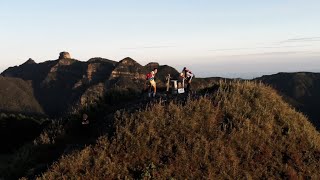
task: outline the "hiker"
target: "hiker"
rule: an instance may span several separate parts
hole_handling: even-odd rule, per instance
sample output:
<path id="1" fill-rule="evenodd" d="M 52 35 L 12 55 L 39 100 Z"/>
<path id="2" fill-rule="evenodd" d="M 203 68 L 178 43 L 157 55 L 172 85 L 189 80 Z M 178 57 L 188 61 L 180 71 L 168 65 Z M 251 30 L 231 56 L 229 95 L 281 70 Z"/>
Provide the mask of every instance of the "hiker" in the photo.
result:
<path id="1" fill-rule="evenodd" d="M 151 86 L 148 93 L 148 96 L 151 97 L 151 94 L 153 98 L 154 96 L 155 98 L 156 92 L 156 87 L 155 76 L 157 73 L 157 68 L 154 68 L 152 72 L 151 70 L 151 72 L 147 74 L 146 78 L 147 84 L 148 82 L 150 86 Z M 153 94 L 151 93 L 151 89 L 153 88 Z"/>
<path id="2" fill-rule="evenodd" d="M 84 125 L 88 125 L 89 124 L 88 115 L 87 114 L 83 114 L 82 123 Z"/>
<path id="3" fill-rule="evenodd" d="M 181 75 L 184 79 L 186 84 L 187 84 L 186 89 L 187 92 L 189 92 L 191 88 L 191 84 L 193 77 L 194 79 L 194 75 L 189 69 L 188 70 L 185 66 L 182 71 Z"/>

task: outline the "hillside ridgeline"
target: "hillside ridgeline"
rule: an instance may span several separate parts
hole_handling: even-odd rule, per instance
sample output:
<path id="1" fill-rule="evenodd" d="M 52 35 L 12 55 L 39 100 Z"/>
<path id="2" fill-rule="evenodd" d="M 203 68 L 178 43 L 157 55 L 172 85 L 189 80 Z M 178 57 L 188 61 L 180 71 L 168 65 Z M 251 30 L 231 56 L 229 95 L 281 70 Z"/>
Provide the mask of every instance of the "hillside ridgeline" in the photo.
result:
<path id="1" fill-rule="evenodd" d="M 79 179 L 141 179 L 145 178 L 166 179 L 174 178 L 179 179 L 235 179 L 239 178 L 254 179 L 283 179 L 290 178 L 319 179 L 320 157 L 320 135 L 304 115 L 297 112 L 289 105 L 271 88 L 263 85 L 250 82 L 235 82 L 227 83 L 221 82 L 210 89 L 206 89 L 207 94 L 197 97 L 191 97 L 182 101 L 175 100 L 154 102 L 145 107 L 134 110 L 125 110 L 115 111 L 112 116 L 105 114 L 104 117 L 96 120 L 110 125 L 109 130 L 102 134 L 94 144 L 71 152 L 61 157 L 45 172 L 38 179 L 68 179 L 72 178 Z M 45 141 L 39 141 L 35 146 L 42 146 Z M 62 128 L 60 133 L 65 132 Z M 19 163 L 24 164 L 20 159 Z M 29 173 L 28 177 L 33 177 Z"/>

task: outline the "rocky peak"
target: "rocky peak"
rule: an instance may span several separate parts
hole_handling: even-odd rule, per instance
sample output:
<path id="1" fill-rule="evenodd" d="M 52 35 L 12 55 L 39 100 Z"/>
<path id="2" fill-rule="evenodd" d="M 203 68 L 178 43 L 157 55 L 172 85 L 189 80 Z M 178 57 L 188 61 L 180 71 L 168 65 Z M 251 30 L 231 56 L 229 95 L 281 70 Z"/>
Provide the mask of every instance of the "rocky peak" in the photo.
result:
<path id="1" fill-rule="evenodd" d="M 159 66 L 159 63 L 155 62 L 152 62 L 148 63 L 145 67 L 149 70 L 151 70 L 155 68 L 159 68 L 160 64 Z"/>
<path id="2" fill-rule="evenodd" d="M 58 62 L 58 66 L 61 65 L 69 65 L 73 63 L 74 61 L 71 57 L 70 53 L 66 52 L 60 52 Z"/>
<path id="3" fill-rule="evenodd" d="M 60 52 L 59 56 L 59 60 L 64 59 L 71 59 L 71 56 L 69 52 L 67 52 L 63 51 L 65 52 Z"/>
<path id="4" fill-rule="evenodd" d="M 26 62 L 21 65 L 33 64 L 37 64 L 36 63 L 33 59 L 29 58 Z"/>
<path id="5" fill-rule="evenodd" d="M 136 61 L 129 57 L 127 57 L 125 58 L 118 63 L 120 64 L 127 65 L 131 65 L 138 64 Z"/>
<path id="6" fill-rule="evenodd" d="M 121 77 L 123 78 L 132 79 L 143 79 L 145 75 L 144 67 L 131 58 L 130 57 L 126 57 L 128 58 L 125 58 L 118 63 L 113 71 L 112 70 L 111 77 L 109 78 L 113 79 Z"/>

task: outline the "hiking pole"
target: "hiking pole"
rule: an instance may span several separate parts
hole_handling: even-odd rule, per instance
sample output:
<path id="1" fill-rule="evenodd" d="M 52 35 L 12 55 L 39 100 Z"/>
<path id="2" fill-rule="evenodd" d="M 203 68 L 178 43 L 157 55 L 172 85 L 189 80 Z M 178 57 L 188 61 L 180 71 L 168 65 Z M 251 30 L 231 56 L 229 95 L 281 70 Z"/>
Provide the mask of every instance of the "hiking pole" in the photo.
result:
<path id="1" fill-rule="evenodd" d="M 169 92 L 170 87 L 170 83 L 171 77 L 169 73 L 168 76 L 166 78 L 167 81 L 166 86 L 167 87 L 166 91 Z"/>

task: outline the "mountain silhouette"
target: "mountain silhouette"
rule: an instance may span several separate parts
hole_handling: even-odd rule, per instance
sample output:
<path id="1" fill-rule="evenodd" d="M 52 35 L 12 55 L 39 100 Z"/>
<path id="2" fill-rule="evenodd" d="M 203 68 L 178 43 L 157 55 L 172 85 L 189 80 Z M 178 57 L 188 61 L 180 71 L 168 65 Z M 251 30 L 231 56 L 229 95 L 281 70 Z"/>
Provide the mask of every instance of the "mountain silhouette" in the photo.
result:
<path id="1" fill-rule="evenodd" d="M 195 78 L 192 85 L 196 93 L 189 95 L 164 95 L 151 100 L 144 97 L 141 92 L 144 88 L 146 74 L 156 67 L 158 68 L 157 83 L 160 90 L 165 87 L 166 75 L 170 74 L 174 78 L 178 78 L 179 72 L 172 67 L 152 62 L 144 66 L 129 57 L 118 62 L 102 58 L 93 58 L 85 62 L 73 59 L 69 52 L 61 52 L 57 60 L 37 63 L 31 59 L 19 66 L 9 68 L 0 75 L 1 111 L 12 113 L 27 113 L 44 114 L 59 118 L 52 119 L 15 115 L 0 114 L 2 142 L 6 144 L 7 161 L 0 161 L 0 178 L 9 179 L 27 178 L 58 179 L 62 176 L 66 179 L 151 179 L 199 179 L 203 178 L 212 179 L 319 179 L 320 147 L 320 134 L 303 114 L 295 111 L 292 106 L 311 118 L 311 122 L 316 125 L 317 112 L 315 107 L 319 107 L 319 73 L 284 73 L 258 78 L 253 81 L 247 81 L 219 78 Z M 81 120 L 85 113 L 91 123 L 82 126 Z M 21 133 L 14 132 L 15 128 Z"/>
<path id="2" fill-rule="evenodd" d="M 97 100 L 108 90 L 116 87 L 129 88 L 141 91 L 143 88 L 146 73 L 152 70 L 153 66 L 148 65 L 144 66 L 141 65 L 134 60 L 128 57 L 118 62 L 101 58 L 93 58 L 85 62 L 79 61 L 71 58 L 70 54 L 66 52 L 62 52 L 57 60 L 46 61 L 38 64 L 31 59 L 19 66 L 11 67 L 4 71 L 1 75 L 5 77 L 11 77 L 20 78 L 31 83 L 35 98 L 39 103 L 47 115 L 54 116 L 59 116 L 71 111 L 74 108 L 84 106 Z M 158 64 L 160 77 L 165 74 L 170 73 L 177 75 L 178 73 L 175 69 L 169 66 L 161 66 Z M 164 86 L 165 84 L 165 79 L 159 78 L 159 87 Z"/>
<path id="3" fill-rule="evenodd" d="M 164 89 L 166 82 L 165 77 L 169 74 L 176 80 L 179 75 L 178 71 L 172 67 L 165 65 L 160 66 L 157 62 L 152 62 L 144 66 L 129 57 L 125 58 L 118 62 L 112 60 L 101 58 L 94 58 L 90 59 L 86 62 L 79 61 L 71 58 L 71 55 L 67 52 L 61 52 L 57 60 L 46 61 L 38 64 L 30 58 L 26 62 L 19 66 L 11 67 L 4 71 L 1 76 L 8 77 L 20 78 L 32 86 L 24 86 L 29 88 L 29 92 L 33 92 L 27 95 L 19 96 L 20 102 L 29 102 L 35 109 L 34 111 L 57 117 L 72 111 L 91 104 L 97 101 L 108 91 L 115 88 L 119 88 L 130 89 L 139 92 L 143 90 L 146 74 L 156 67 L 158 68 L 157 81 L 157 85 L 159 89 Z M 281 73 L 254 79 L 268 84 L 277 89 L 288 102 L 309 117 L 313 124 L 319 129 L 320 127 L 320 114 L 317 108 L 320 104 L 320 74 L 314 73 L 301 72 L 299 73 Z M 203 89 L 211 86 L 216 82 L 220 80 L 232 81 L 232 79 L 226 79 L 225 78 L 196 78 L 193 83 L 193 89 Z M 3 101 L 1 111 L 14 111 L 20 113 L 28 113 L 31 111 L 17 105 L 14 109 L 10 107 L 5 106 L 9 101 Z M 14 99 L 13 94 L 7 94 L 2 97 Z M 4 83 L 1 88 L 8 88 Z M 17 101 L 11 101 L 12 104 Z"/>
<path id="4" fill-rule="evenodd" d="M 164 89 L 166 82 L 165 77 L 169 74 L 176 80 L 179 75 L 178 71 L 172 67 L 165 65 L 160 66 L 157 62 L 152 62 L 144 66 L 129 57 L 125 58 L 118 62 L 111 60 L 97 57 L 89 59 L 87 62 L 72 59 L 70 53 L 66 52 L 61 52 L 57 60 L 46 61 L 38 64 L 30 58 L 26 62 L 19 66 L 11 67 L 4 71 L 1 75 L 5 77 L 12 77 L 22 79 L 32 85 L 27 96 L 20 96 L 19 99 L 29 101 L 31 105 L 35 105 L 35 112 L 39 113 L 42 108 L 41 113 L 57 117 L 72 111 L 91 104 L 98 100 L 108 91 L 115 88 L 131 89 L 137 92 L 143 90 L 146 74 L 156 67 L 158 68 L 157 81 L 157 85 L 159 89 Z M 320 129 L 320 114 L 317 109 L 320 104 L 320 74 L 314 73 L 301 72 L 299 73 L 281 73 L 254 79 L 268 84 L 277 89 L 288 102 L 309 117 L 313 124 Z M 211 86 L 220 80 L 234 81 L 231 79 L 217 78 L 196 78 L 193 82 L 193 89 L 203 89 Z M 28 113 L 31 111 L 18 106 L 13 110 L 20 113 Z M 1 111 L 13 111 L 4 105 L 9 101 L 3 101 Z M 3 96 L 9 99 L 15 97 L 11 94 L 7 94 Z M 5 83 L 1 88 L 6 88 Z M 35 100 L 26 100 L 31 98 Z"/>

